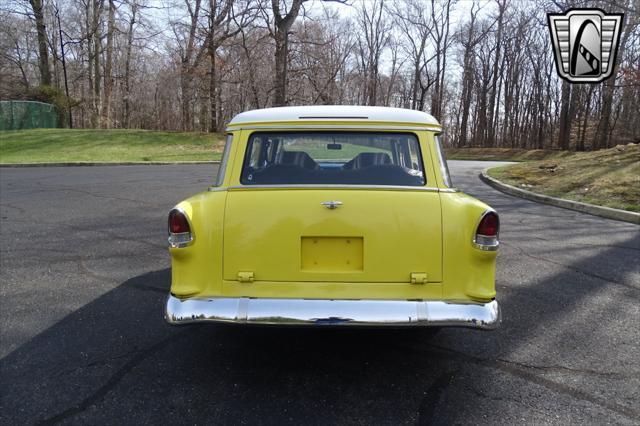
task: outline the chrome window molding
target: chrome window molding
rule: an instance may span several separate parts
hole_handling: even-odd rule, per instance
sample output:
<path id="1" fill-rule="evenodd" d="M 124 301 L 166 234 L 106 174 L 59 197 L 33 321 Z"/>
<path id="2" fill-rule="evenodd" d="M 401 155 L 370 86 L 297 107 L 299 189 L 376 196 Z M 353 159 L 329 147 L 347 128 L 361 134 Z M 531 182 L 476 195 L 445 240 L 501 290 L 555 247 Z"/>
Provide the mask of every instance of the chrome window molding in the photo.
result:
<path id="1" fill-rule="evenodd" d="M 346 184 L 265 184 L 263 185 L 238 185 L 228 186 L 226 190 L 240 190 L 263 189 L 338 189 L 374 190 L 408 191 L 440 192 L 440 189 L 435 187 L 417 186 L 380 185 L 368 185 Z"/>
<path id="2" fill-rule="evenodd" d="M 443 148 L 441 140 L 441 134 L 437 134 L 433 137 L 435 137 L 436 144 L 436 148 L 440 165 L 440 169 L 442 177 L 443 182 L 446 187 L 451 188 L 453 187 L 447 162 L 443 152 Z"/>
<path id="3" fill-rule="evenodd" d="M 497 301 L 479 302 L 452 300 L 384 300 L 288 299 L 209 297 L 201 298 L 181 299 L 170 294 L 166 303 L 165 320 L 172 325 L 213 322 L 249 324 L 329 326 L 420 327 L 430 326 L 443 327 L 463 327 L 486 330 L 496 329 L 501 323 L 500 307 Z"/>
<path id="4" fill-rule="evenodd" d="M 366 125 L 326 124 L 315 124 L 303 125 L 289 124 L 253 125 L 239 124 L 236 126 L 230 126 L 225 130 L 230 132 L 238 130 L 272 129 L 276 129 L 284 131 L 302 129 L 327 129 L 332 130 L 336 129 L 359 130 L 382 131 L 391 130 L 389 131 L 400 130 L 423 131 L 440 131 L 442 127 L 434 126 L 390 126 L 377 122 L 372 122 Z"/>
<path id="5" fill-rule="evenodd" d="M 420 167 L 418 176 L 422 179 L 418 185 L 394 185 L 397 186 L 413 186 L 422 187 L 430 184 L 425 173 L 429 170 L 425 167 L 424 154 L 420 146 L 420 138 L 418 134 L 406 131 L 402 132 L 386 132 L 368 128 L 366 132 L 346 132 L 334 129 L 324 130 L 303 131 L 288 129 L 282 131 L 262 132 L 252 132 L 249 136 L 246 144 L 240 179 L 240 184 L 246 186 L 255 186 L 260 185 L 265 186 L 273 184 L 255 184 L 245 181 L 244 176 L 245 169 L 250 166 L 253 146 L 255 140 L 261 136 L 270 137 L 284 135 L 300 135 L 309 134 L 334 136 L 335 134 L 354 135 L 369 134 L 373 135 L 396 136 L 396 133 L 411 139 L 411 141 L 415 146 Z M 343 185 L 342 183 L 334 184 L 325 184 L 321 183 L 313 184 L 301 184 L 291 182 L 278 185 Z M 388 186 L 378 183 L 364 184 L 372 187 L 379 186 Z M 344 185 L 355 185 L 345 183 Z M 319 159 L 313 161 L 323 161 Z"/>
<path id="6" fill-rule="evenodd" d="M 225 145 L 219 166 L 218 172 L 213 186 L 218 187 L 222 185 L 226 172 L 228 162 L 233 141 L 233 135 L 234 134 L 230 133 L 226 135 L 226 140 Z"/>
<path id="7" fill-rule="evenodd" d="M 485 216 L 490 213 L 498 213 L 493 209 L 486 209 L 477 221 L 473 229 L 472 244 L 474 248 L 484 251 L 497 251 L 499 247 L 499 230 L 495 237 L 486 236 L 482 235 L 477 235 L 476 232 L 480 223 Z"/>
<path id="8" fill-rule="evenodd" d="M 232 190 L 270 189 L 354 189 L 387 190 L 437 192 L 444 193 L 456 193 L 461 191 L 456 188 L 441 188 L 421 186 L 404 186 L 382 185 L 364 185 L 316 184 L 273 184 L 269 185 L 235 185 L 223 187 L 210 186 L 207 190 L 210 192 L 216 192 Z"/>
<path id="9" fill-rule="evenodd" d="M 182 208 L 178 207 L 174 207 L 171 211 L 175 210 L 183 214 L 187 221 L 190 231 L 189 233 L 172 233 L 169 230 L 168 243 L 171 248 L 183 248 L 189 246 L 193 244 L 195 240 L 195 232 L 191 221 L 189 217 L 186 212 Z M 181 239 L 186 235 L 184 234 L 187 234 L 191 237 L 187 239 Z"/>
<path id="10" fill-rule="evenodd" d="M 228 187 L 216 186 L 209 186 L 207 189 L 208 192 L 212 192 L 227 191 L 228 189 Z"/>

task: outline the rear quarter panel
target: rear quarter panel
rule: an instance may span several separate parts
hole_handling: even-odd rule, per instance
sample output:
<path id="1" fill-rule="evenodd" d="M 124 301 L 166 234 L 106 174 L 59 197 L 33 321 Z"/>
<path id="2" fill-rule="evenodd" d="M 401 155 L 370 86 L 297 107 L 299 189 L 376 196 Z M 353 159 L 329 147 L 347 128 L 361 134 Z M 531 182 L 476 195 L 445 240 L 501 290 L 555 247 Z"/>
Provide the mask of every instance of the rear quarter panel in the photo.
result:
<path id="1" fill-rule="evenodd" d="M 488 301 L 495 297 L 495 267 L 497 251 L 484 251 L 473 247 L 473 238 L 481 215 L 487 210 L 491 209 L 488 205 L 470 196 L 460 192 L 440 192 L 443 223 L 443 273 L 444 277 L 443 298 L 451 300 L 461 300 L 470 299 L 478 301 Z"/>
<path id="2" fill-rule="evenodd" d="M 227 191 L 211 191 L 197 194 L 179 203 L 176 207 L 183 209 L 189 218 L 194 236 L 193 244 L 183 248 L 169 248 L 172 259 L 172 281 L 171 292 L 178 297 L 187 297 L 199 294 L 220 294 L 222 285 L 223 229 L 224 209 Z"/>

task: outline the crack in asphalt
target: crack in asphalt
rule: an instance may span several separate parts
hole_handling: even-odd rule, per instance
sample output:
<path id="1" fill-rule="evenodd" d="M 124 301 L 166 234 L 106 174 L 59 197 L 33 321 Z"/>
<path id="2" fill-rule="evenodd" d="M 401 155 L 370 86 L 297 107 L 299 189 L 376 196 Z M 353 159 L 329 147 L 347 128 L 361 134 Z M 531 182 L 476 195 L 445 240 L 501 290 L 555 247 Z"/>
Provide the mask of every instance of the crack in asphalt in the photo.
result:
<path id="1" fill-rule="evenodd" d="M 124 377 L 143 361 L 160 350 L 166 345 L 170 343 L 174 343 L 184 338 L 196 328 L 190 328 L 185 330 L 178 332 L 152 345 L 146 349 L 140 351 L 113 374 L 109 378 L 106 382 L 95 391 L 77 404 L 68 408 L 61 412 L 40 421 L 36 424 L 43 425 L 49 425 L 61 422 L 86 410 L 104 398 L 111 390 L 117 386 Z"/>
<path id="2" fill-rule="evenodd" d="M 633 420 L 637 420 L 640 416 L 640 411 L 608 400 L 588 393 L 540 376 L 528 370 L 533 368 L 525 368 L 521 364 L 501 359 L 490 359 L 478 357 L 451 349 L 443 346 L 435 345 L 428 345 L 432 348 L 468 361 L 475 364 L 499 370 L 506 373 L 520 378 L 529 382 L 534 383 L 556 392 L 570 396 L 576 399 L 586 401 L 606 409 Z M 417 351 L 424 351 L 426 350 L 418 348 L 411 348 Z M 426 351 L 429 352 L 428 347 Z"/>
<path id="3" fill-rule="evenodd" d="M 640 288 L 634 286 L 629 284 L 621 283 L 623 282 L 614 281 L 602 276 L 573 266 L 558 262 L 539 256 L 533 255 L 527 252 L 522 248 L 518 246 L 508 243 L 501 242 L 502 245 L 509 247 L 515 248 L 522 254 L 533 259 L 546 262 L 551 263 L 582 274 L 590 277 L 604 281 L 611 284 L 622 286 L 626 288 L 631 289 L 636 291 L 640 291 Z"/>
<path id="4" fill-rule="evenodd" d="M 547 371 L 555 371 L 559 372 L 580 374 L 587 375 L 591 375 L 616 379 L 640 378 L 640 373 L 621 374 L 623 373 L 601 371 L 581 368 L 574 368 L 558 365 L 552 365 L 548 366 L 528 364 L 504 359 L 500 358 L 496 358 L 496 361 L 516 365 L 524 368 Z"/>

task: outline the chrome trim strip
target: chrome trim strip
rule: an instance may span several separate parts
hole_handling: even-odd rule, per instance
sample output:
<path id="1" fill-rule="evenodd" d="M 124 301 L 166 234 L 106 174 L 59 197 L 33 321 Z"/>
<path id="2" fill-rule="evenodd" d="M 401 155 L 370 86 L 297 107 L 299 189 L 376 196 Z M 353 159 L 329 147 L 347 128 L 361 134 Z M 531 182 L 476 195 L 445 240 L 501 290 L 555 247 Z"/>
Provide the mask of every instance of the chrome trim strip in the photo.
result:
<path id="1" fill-rule="evenodd" d="M 331 184 L 323 185 L 289 184 L 291 185 L 281 184 L 274 184 L 270 185 L 239 185 L 224 187 L 209 186 L 207 189 L 208 192 L 216 192 L 237 189 L 251 189 L 255 188 L 278 189 L 284 189 L 288 188 L 293 189 L 338 189 L 342 188 L 347 189 L 376 189 L 399 190 L 405 190 L 409 191 L 414 190 L 430 192 L 451 193 L 457 193 L 461 191 L 456 188 L 440 188 L 415 186 L 369 185 L 335 185 Z"/>
<path id="2" fill-rule="evenodd" d="M 165 318 L 168 323 L 174 325 L 207 322 L 277 325 L 352 326 L 417 326 L 462 327 L 487 330 L 497 329 L 501 322 L 501 315 L 498 302 L 494 300 L 488 303 L 457 301 L 371 300 L 347 300 L 236 298 L 198 298 L 182 300 L 170 294 L 166 304 Z"/>
<path id="3" fill-rule="evenodd" d="M 344 184 L 266 184 L 262 185 L 237 185 L 225 187 L 228 190 L 272 189 L 353 189 L 358 189 L 367 190 L 371 189 L 384 190 L 424 191 L 429 192 L 438 192 L 442 190 L 434 187 L 416 186 L 381 185 L 366 185 Z"/>
<path id="4" fill-rule="evenodd" d="M 233 139 L 234 138 L 233 133 L 228 133 L 226 136 L 225 146 L 224 148 L 215 182 L 212 186 L 217 187 L 221 186 L 224 181 L 225 176 L 231 150 L 232 149 Z"/>
<path id="5" fill-rule="evenodd" d="M 377 128 L 381 131 L 390 130 L 432 131 L 441 131 L 442 127 L 435 125 L 413 126 L 388 126 L 383 123 L 375 124 L 379 122 L 369 122 L 367 125 L 363 125 L 319 124 L 302 125 L 290 124 L 256 125 L 230 124 L 225 131 L 230 132 L 237 130 L 246 129 L 250 130 L 259 129 L 280 129 L 284 130 L 301 129 L 334 129 L 373 130 Z"/>
<path id="6" fill-rule="evenodd" d="M 498 214 L 494 209 L 486 209 L 477 221 L 473 230 L 472 244 L 474 248 L 484 251 L 497 251 L 499 247 L 499 227 L 498 229 L 498 233 L 495 238 L 495 244 L 483 244 L 477 241 L 476 234 L 479 225 L 482 220 L 487 214 L 492 213 Z M 481 237 L 490 238 L 488 237 L 480 234 Z M 499 221 L 499 214 L 498 218 Z"/>

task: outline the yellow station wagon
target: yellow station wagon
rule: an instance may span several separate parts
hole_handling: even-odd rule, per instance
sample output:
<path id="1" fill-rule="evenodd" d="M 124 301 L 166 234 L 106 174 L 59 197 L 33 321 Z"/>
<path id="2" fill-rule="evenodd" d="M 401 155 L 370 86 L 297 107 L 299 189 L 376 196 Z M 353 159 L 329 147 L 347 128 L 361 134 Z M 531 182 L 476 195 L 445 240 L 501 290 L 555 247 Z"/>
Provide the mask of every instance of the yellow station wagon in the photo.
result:
<path id="1" fill-rule="evenodd" d="M 172 283 L 165 314 L 168 323 L 220 322 L 295 325 L 400 326 L 460 326 L 492 330 L 500 324 L 500 311 L 495 296 L 495 262 L 497 253 L 499 220 L 494 209 L 452 187 L 440 141 L 441 125 L 429 114 L 411 110 L 376 107 L 333 106 L 267 108 L 238 114 L 228 125 L 226 144 L 215 183 L 209 189 L 178 204 L 169 214 L 169 240 L 172 263 Z"/>

